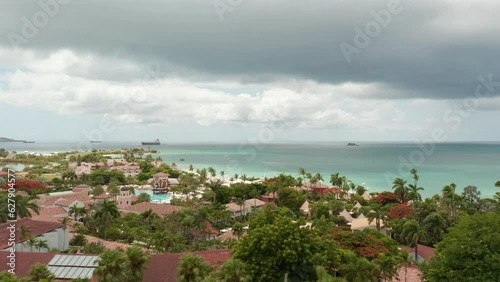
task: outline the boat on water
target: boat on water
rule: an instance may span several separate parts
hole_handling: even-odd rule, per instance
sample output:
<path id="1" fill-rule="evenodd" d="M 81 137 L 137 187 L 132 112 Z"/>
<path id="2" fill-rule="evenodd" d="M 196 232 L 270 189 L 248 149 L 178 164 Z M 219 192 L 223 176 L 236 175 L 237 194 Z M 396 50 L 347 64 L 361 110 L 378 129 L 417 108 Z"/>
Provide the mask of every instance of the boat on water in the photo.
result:
<path id="1" fill-rule="evenodd" d="M 22 143 L 35 143 L 35 141 L 29 141 L 26 140 L 22 141 Z"/>
<path id="2" fill-rule="evenodd" d="M 102 141 L 95 140 L 91 140 L 90 143 L 102 143 Z"/>
<path id="3" fill-rule="evenodd" d="M 141 142 L 143 146 L 144 145 L 159 145 L 161 144 L 159 139 L 154 140 L 156 141 L 150 142 Z"/>

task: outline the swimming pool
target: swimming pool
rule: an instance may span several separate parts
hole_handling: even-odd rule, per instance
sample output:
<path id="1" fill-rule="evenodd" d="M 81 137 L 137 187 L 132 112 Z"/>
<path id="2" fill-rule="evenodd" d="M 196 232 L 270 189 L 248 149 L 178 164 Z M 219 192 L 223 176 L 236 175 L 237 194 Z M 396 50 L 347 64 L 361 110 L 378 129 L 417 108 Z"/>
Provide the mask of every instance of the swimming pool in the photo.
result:
<path id="1" fill-rule="evenodd" d="M 170 203 L 171 195 L 171 193 L 170 192 L 166 194 L 154 194 L 153 191 L 149 190 L 140 190 L 136 192 L 137 194 L 137 195 L 141 193 L 145 193 L 150 195 L 152 200 L 150 201 L 153 203 Z"/>

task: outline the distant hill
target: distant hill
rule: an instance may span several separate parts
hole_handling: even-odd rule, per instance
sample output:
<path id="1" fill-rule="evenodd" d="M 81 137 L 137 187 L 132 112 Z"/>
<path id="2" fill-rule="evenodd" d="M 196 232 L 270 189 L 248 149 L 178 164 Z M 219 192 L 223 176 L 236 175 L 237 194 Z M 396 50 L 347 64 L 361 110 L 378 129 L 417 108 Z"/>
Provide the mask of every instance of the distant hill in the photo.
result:
<path id="1" fill-rule="evenodd" d="M 17 140 L 4 137 L 0 137 L 0 142 L 23 142 L 26 140 Z"/>

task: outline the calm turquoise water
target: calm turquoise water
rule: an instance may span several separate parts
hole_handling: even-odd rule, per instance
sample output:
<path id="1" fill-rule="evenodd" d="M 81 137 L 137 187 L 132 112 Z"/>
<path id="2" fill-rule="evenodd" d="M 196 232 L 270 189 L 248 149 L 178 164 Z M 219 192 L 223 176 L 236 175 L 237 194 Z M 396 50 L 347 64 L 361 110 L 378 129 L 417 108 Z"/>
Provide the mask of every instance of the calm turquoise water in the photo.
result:
<path id="1" fill-rule="evenodd" d="M 159 150 L 163 160 L 169 163 L 175 162 L 179 167 L 187 169 L 191 163 L 196 169 L 211 166 L 218 171 L 224 170 L 227 178 L 236 173 L 259 177 L 272 176 L 281 173 L 290 173 L 298 176 L 298 168 L 303 167 L 311 173 L 320 172 L 328 182 L 330 173 L 339 172 L 359 184 L 366 183 L 370 191 L 390 190 L 392 180 L 396 177 L 402 177 L 411 180 L 409 170 L 412 166 L 419 170 L 421 186 L 425 187 L 424 196 L 430 196 L 439 192 L 444 185 L 455 182 L 460 190 L 467 185 L 477 185 L 484 196 L 491 196 L 499 189 L 493 186 L 500 177 L 500 144 L 477 143 L 473 144 L 436 144 L 434 150 L 426 153 L 415 144 L 368 144 L 362 143 L 357 147 L 349 147 L 344 144 L 309 143 L 311 144 L 278 144 L 253 146 L 246 144 L 166 144 L 151 147 Z M 20 152 L 25 151 L 45 153 L 77 149 L 77 144 L 65 143 L 36 143 L 32 144 L 2 143 L 0 147 Z M 91 145 L 93 149 L 109 149 L 141 147 L 138 143 L 103 143 Z M 85 145 L 84 148 L 90 148 L 90 145 Z"/>

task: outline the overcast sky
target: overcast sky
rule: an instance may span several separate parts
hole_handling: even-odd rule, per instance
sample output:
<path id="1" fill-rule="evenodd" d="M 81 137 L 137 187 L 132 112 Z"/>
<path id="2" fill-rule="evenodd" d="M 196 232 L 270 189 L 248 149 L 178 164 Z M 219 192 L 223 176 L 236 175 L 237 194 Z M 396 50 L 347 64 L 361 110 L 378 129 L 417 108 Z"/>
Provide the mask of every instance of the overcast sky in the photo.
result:
<path id="1" fill-rule="evenodd" d="M 176 1 L 158 0 L 20 1 L 0 1 L 0 116 L 2 120 L 0 136 L 38 140 L 71 140 L 100 139 L 87 136 L 86 132 L 101 132 L 104 140 L 147 140 L 159 138 L 166 142 L 242 141 L 257 136 L 266 141 L 415 141 L 431 138 L 436 129 L 444 130 L 447 141 L 498 141 L 500 113 L 500 21 L 497 13 L 500 9 L 500 1 L 470 0 L 401 1 L 253 0 L 182 0 Z"/>

